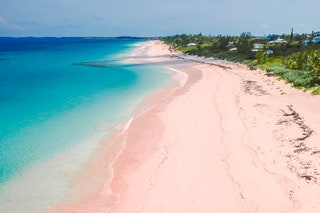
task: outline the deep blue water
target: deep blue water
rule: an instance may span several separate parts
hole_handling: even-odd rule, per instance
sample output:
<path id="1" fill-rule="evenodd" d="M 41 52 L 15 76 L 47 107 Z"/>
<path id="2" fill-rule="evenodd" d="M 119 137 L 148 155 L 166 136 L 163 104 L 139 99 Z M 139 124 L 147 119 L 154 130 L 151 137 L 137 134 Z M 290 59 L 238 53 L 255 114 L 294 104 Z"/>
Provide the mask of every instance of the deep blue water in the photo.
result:
<path id="1" fill-rule="evenodd" d="M 113 39 L 81 38 L 0 38 L 0 185 L 16 175 L 22 170 L 34 165 L 55 155 L 75 145 L 100 135 L 107 134 L 109 130 L 103 130 L 123 122 L 130 117 L 133 109 L 144 97 L 165 84 L 170 78 L 170 74 L 160 68 L 146 65 L 140 66 L 126 66 L 120 62 L 125 56 L 124 54 L 132 49 L 133 45 L 143 41 L 134 39 L 122 40 Z"/>

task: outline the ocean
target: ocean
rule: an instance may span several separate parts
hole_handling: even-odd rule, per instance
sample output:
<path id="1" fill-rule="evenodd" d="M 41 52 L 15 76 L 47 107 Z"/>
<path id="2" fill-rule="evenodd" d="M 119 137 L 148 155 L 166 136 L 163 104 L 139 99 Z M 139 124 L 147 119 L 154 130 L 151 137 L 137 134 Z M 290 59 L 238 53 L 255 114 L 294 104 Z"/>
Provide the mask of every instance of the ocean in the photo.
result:
<path id="1" fill-rule="evenodd" d="M 89 141 L 96 143 L 116 129 L 118 125 L 130 119 L 136 107 L 142 100 L 153 92 L 163 87 L 169 83 L 172 75 L 168 70 L 157 66 L 128 64 L 124 61 L 132 50 L 144 40 L 137 39 L 86 38 L 0 38 L 0 193 L 7 183 L 14 187 L 14 181 L 23 173 L 40 165 L 64 152 Z"/>

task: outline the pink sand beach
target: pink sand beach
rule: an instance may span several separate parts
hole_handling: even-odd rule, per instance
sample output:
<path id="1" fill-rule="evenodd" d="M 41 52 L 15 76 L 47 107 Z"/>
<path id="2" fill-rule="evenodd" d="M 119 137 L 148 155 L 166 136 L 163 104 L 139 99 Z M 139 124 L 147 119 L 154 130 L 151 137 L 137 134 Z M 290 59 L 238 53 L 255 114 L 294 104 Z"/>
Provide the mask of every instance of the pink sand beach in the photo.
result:
<path id="1" fill-rule="evenodd" d="M 185 55 L 176 52 L 160 41 L 149 41 L 138 46 L 129 59 L 130 63 L 157 63 L 177 74 L 172 77 L 178 82 L 148 97 L 137 110 L 135 116 L 104 142 L 99 152 L 74 179 L 74 188 L 63 201 L 51 207 L 49 212 L 110 212 L 114 213 L 187 212 L 197 213 L 218 212 L 320 212 L 320 96 L 314 96 L 292 88 L 272 75 L 260 70 L 249 70 L 243 65 Z"/>

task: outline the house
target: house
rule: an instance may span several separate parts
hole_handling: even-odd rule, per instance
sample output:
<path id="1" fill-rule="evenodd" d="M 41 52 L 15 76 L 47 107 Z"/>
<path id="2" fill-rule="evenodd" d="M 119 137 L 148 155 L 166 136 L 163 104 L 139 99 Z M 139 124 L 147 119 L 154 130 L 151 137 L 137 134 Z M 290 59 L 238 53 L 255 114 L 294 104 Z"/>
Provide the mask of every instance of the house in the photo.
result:
<path id="1" fill-rule="evenodd" d="M 316 37 L 319 36 L 320 36 L 320 31 L 318 32 L 312 32 L 312 36 Z"/>
<path id="2" fill-rule="evenodd" d="M 309 45 L 311 41 L 309 40 L 304 40 L 302 43 L 303 46 L 309 46 Z"/>
<path id="3" fill-rule="evenodd" d="M 287 44 L 288 42 L 286 40 L 278 38 L 277 40 L 271 41 L 270 40 L 269 44 Z"/>
<path id="4" fill-rule="evenodd" d="M 268 49 L 266 53 L 269 55 L 274 53 L 270 48 L 269 51 Z"/>
<path id="5" fill-rule="evenodd" d="M 192 43 L 188 43 L 187 46 L 188 47 L 196 46 L 198 44 Z"/>
<path id="6" fill-rule="evenodd" d="M 236 47 L 234 48 L 229 49 L 229 51 L 237 51 L 237 48 Z"/>
<path id="7" fill-rule="evenodd" d="M 252 52 L 257 52 L 262 49 L 264 48 L 264 44 L 254 44 L 253 47 Z"/>
<path id="8" fill-rule="evenodd" d="M 227 43 L 229 44 L 227 45 L 228 47 L 233 46 L 234 46 L 234 42 L 232 41 Z"/>
<path id="9" fill-rule="evenodd" d="M 263 49 L 264 45 L 265 44 L 254 44 L 254 49 Z"/>
<path id="10" fill-rule="evenodd" d="M 319 43 L 320 41 L 320 36 L 316 36 L 318 37 L 314 37 L 312 41 L 314 43 Z"/>

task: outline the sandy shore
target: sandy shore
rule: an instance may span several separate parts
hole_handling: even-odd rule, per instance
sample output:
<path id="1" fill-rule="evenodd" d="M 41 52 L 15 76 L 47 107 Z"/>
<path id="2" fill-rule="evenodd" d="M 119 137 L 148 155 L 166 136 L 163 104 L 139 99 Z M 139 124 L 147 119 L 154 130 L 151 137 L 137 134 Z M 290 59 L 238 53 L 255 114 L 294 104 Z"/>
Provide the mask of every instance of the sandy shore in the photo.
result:
<path id="1" fill-rule="evenodd" d="M 320 135 L 320 97 L 310 95 L 294 89 L 261 70 L 249 70 L 241 65 L 182 55 L 172 51 L 165 45 L 158 41 L 150 41 L 138 47 L 130 59 L 130 63 L 153 63 L 163 66 L 176 72 L 175 78 L 179 84 L 158 92 L 150 97 L 143 103 L 142 108 L 130 122 L 124 125 L 123 129 L 108 139 L 108 144 L 86 169 L 87 176 L 79 180 L 76 188 L 85 190 L 87 195 L 76 198 L 83 190 L 76 190 L 64 204 L 51 209 L 55 212 L 177 212 L 317 212 L 320 208 Z M 96 178 L 96 184 L 92 187 L 92 177 L 107 177 L 107 179 Z"/>

